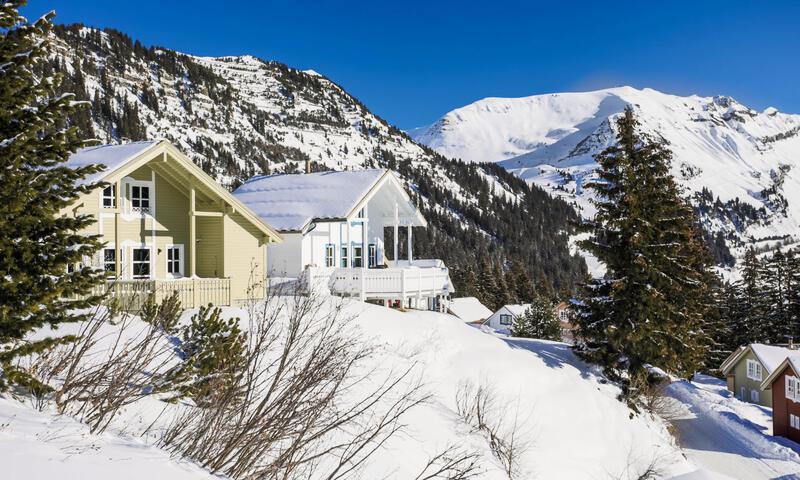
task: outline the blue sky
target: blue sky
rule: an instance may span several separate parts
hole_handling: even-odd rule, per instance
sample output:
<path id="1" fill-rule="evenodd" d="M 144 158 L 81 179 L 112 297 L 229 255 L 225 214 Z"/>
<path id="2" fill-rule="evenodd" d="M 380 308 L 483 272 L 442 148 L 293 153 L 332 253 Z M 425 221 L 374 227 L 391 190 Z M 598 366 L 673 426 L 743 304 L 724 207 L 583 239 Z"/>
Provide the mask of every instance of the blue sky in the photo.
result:
<path id="1" fill-rule="evenodd" d="M 337 82 L 382 117 L 404 129 L 427 124 L 452 109 L 487 96 L 522 96 L 562 91 L 577 91 L 624 85 L 654 88 L 674 94 L 729 95 L 758 110 L 772 105 L 780 110 L 800 114 L 800 1 L 747 2 L 743 1 L 588 2 L 518 2 L 495 0 L 483 3 L 436 1 L 381 2 L 233 1 L 138 0 L 134 1 L 32 0 L 23 12 L 32 18 L 54 8 L 60 23 L 81 22 L 91 26 L 116 28 L 149 45 L 159 45 L 198 55 L 250 55 L 277 60 L 300 69 L 314 69 Z"/>

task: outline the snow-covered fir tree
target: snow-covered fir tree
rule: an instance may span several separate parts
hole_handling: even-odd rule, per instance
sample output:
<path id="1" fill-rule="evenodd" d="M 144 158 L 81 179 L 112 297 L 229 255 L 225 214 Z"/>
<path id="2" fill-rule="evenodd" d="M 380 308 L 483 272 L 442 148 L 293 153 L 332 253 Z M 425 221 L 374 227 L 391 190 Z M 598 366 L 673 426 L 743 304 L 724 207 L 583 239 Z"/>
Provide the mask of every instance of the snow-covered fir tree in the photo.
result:
<path id="1" fill-rule="evenodd" d="M 552 340 L 561 340 L 561 323 L 555 313 L 553 303 L 545 298 L 538 296 L 534 298 L 529 307 L 523 314 L 515 318 L 511 330 L 512 335 L 516 337 L 533 338 Z"/>
<path id="2" fill-rule="evenodd" d="M 691 210 L 669 172 L 671 153 L 665 144 L 639 132 L 638 123 L 631 108 L 627 108 L 616 124 L 617 145 L 608 148 L 596 157 L 599 167 L 597 180 L 586 185 L 597 193 L 595 218 L 582 224 L 582 230 L 592 235 L 581 245 L 608 266 L 605 278 L 592 280 L 586 285 L 577 308 L 578 335 L 582 342 L 582 354 L 588 359 L 604 366 L 611 376 L 622 379 L 624 371 L 640 374 L 648 363 L 682 375 L 689 375 L 701 365 L 709 338 L 703 330 L 703 320 L 707 306 L 708 282 L 707 255 Z"/>

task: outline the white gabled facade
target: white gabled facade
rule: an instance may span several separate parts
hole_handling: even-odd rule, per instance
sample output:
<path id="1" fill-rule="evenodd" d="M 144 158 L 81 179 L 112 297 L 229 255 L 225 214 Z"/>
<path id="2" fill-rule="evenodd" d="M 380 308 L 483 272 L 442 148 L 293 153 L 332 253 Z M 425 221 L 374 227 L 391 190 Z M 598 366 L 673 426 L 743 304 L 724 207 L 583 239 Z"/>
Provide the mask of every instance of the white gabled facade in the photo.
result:
<path id="1" fill-rule="evenodd" d="M 483 324 L 486 325 L 495 330 L 506 331 L 510 331 L 514 320 L 518 317 L 524 314 L 526 310 L 530 307 L 530 304 L 508 304 L 510 305 L 505 305 L 492 314 Z"/>
<path id="2" fill-rule="evenodd" d="M 281 232 L 283 242 L 269 246 L 269 271 L 272 278 L 300 279 L 313 285 L 322 285 L 337 294 L 358 296 L 363 300 L 379 300 L 390 306 L 444 310 L 453 288 L 446 265 L 439 260 L 418 260 L 413 255 L 413 227 L 426 227 L 427 223 L 406 192 L 401 182 L 392 171 L 383 169 L 265 176 L 251 179 L 234 192 L 237 197 Z M 392 261 L 387 258 L 398 258 L 399 249 L 398 239 L 401 228 L 407 231 L 407 259 Z M 394 230 L 394 242 L 386 246 L 384 232 L 387 227 Z"/>

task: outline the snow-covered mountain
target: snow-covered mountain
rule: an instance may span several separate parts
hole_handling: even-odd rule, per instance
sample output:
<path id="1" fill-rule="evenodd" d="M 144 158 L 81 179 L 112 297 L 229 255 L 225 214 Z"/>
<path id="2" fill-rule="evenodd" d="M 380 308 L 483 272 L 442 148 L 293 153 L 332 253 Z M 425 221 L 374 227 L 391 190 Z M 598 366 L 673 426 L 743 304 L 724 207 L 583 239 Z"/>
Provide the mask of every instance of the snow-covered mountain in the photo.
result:
<path id="1" fill-rule="evenodd" d="M 675 96 L 649 89 L 622 87 L 582 93 L 560 93 L 518 98 L 487 98 L 450 112 L 430 126 L 411 131 L 412 137 L 446 156 L 471 161 L 495 161 L 520 177 L 574 203 L 585 216 L 593 214 L 588 193 L 580 187 L 597 166 L 592 157 L 614 142 L 614 118 L 630 104 L 638 115 L 643 131 L 668 141 L 674 154 L 673 173 L 701 213 L 706 227 L 720 246 L 723 238 L 734 254 L 740 253 L 747 244 L 765 249 L 797 241 L 800 235 L 800 116 L 782 113 L 771 107 L 759 113 L 728 97 Z"/>
<path id="2" fill-rule="evenodd" d="M 476 258 L 508 266 L 515 259 L 525 262 L 532 277 L 556 291 L 570 291 L 586 270 L 581 259 L 570 254 L 567 243 L 570 218 L 577 218 L 569 205 L 527 185 L 495 165 L 466 164 L 450 160 L 423 145 L 417 144 L 400 130 L 384 121 L 333 81 L 316 72 L 295 69 L 280 63 L 246 55 L 214 58 L 192 56 L 161 47 L 146 47 L 121 32 L 72 25 L 56 27 L 53 34 L 54 52 L 42 73 L 60 72 L 65 77 L 61 89 L 91 103 L 91 108 L 72 117 L 84 138 L 96 138 L 105 143 L 167 138 L 222 184 L 233 189 L 252 175 L 303 170 L 308 160 L 314 169 L 351 169 L 385 167 L 398 171 L 429 221 L 430 228 L 414 236 L 416 253 L 442 259 L 453 267 L 475 266 Z M 530 219 L 521 226 L 519 218 Z"/>

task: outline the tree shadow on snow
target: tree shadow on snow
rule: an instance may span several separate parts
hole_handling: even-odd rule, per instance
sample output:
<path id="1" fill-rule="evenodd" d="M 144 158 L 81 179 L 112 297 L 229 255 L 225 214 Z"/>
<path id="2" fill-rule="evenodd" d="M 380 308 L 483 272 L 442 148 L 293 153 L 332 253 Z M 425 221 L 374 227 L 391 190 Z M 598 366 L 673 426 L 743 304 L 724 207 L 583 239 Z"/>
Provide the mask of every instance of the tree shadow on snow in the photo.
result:
<path id="1" fill-rule="evenodd" d="M 513 348 L 526 350 L 533 353 L 541 359 L 548 368 L 563 368 L 566 366 L 574 367 L 579 373 L 581 377 L 586 379 L 593 378 L 605 382 L 604 378 L 596 369 L 577 358 L 570 345 L 564 343 L 534 339 L 528 339 L 508 337 L 501 339 Z"/>

